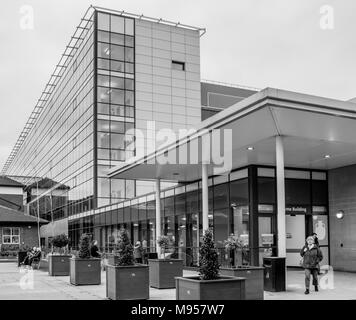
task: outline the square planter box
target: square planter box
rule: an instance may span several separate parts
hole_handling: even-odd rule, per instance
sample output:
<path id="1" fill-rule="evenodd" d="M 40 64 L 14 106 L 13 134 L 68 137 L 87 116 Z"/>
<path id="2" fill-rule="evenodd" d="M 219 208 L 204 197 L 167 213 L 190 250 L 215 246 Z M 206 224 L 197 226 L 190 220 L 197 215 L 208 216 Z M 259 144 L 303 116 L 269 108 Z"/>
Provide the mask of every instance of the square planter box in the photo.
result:
<path id="1" fill-rule="evenodd" d="M 109 299 L 114 300 L 145 300 L 149 299 L 149 270 L 148 266 L 144 265 L 126 266 L 118 266 L 108 265 L 106 271 L 106 294 Z"/>
<path id="2" fill-rule="evenodd" d="M 53 255 L 49 254 L 48 257 L 48 271 L 50 276 L 69 276 L 70 271 L 69 260 L 72 256 L 70 255 Z"/>
<path id="3" fill-rule="evenodd" d="M 220 276 L 220 278 L 215 280 L 200 280 L 200 278 L 196 276 L 192 277 L 176 277 L 176 300 L 245 300 L 245 278 L 241 278 L 224 276 Z"/>
<path id="4" fill-rule="evenodd" d="M 101 259 L 94 258 L 86 259 L 74 258 L 70 258 L 70 283 L 74 285 L 101 285 Z"/>
<path id="5" fill-rule="evenodd" d="M 183 260 L 177 259 L 149 259 L 148 262 L 149 268 L 149 272 L 150 286 L 155 288 L 162 289 L 175 288 L 176 284 L 175 281 L 175 277 L 183 277 Z"/>
<path id="6" fill-rule="evenodd" d="M 264 267 L 256 267 L 250 266 L 252 267 L 220 268 L 221 275 L 228 276 L 241 277 L 246 278 L 245 283 L 246 300 L 264 300 Z"/>

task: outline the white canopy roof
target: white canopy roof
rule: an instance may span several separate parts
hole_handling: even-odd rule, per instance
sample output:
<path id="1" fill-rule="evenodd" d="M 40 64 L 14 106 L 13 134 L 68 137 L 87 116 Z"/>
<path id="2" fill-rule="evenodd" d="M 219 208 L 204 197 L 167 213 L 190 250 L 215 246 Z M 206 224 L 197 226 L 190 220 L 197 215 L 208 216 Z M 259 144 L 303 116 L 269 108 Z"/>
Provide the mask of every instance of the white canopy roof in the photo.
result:
<path id="1" fill-rule="evenodd" d="M 162 148 L 130 164 L 125 163 L 121 166 L 113 168 L 108 176 L 126 179 L 150 180 L 159 178 L 163 180 L 180 181 L 193 181 L 201 178 L 201 151 L 197 164 L 160 164 L 160 160 L 164 155 L 176 152 L 177 156 L 183 148 L 187 148 L 189 153 L 189 143 L 198 143 L 197 146 L 201 147 L 201 136 L 206 130 L 221 129 L 232 129 L 232 169 L 252 164 L 263 165 L 275 165 L 275 135 L 283 136 L 286 167 L 293 167 L 315 169 L 331 169 L 356 163 L 356 104 L 354 103 L 319 97 L 270 88 L 267 88 L 234 105 L 201 123 L 196 133 L 186 138 L 174 142 L 168 147 Z M 213 165 L 209 165 L 209 175 L 213 175 Z M 253 147 L 252 151 L 247 150 L 248 147 Z"/>

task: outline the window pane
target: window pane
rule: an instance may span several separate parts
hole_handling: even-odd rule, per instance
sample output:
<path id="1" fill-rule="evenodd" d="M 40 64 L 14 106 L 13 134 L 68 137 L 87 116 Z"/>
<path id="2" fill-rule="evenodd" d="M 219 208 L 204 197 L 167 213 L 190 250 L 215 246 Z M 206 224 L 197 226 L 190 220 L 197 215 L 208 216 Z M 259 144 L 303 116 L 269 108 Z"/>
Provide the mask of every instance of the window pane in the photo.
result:
<path id="1" fill-rule="evenodd" d="M 133 118 L 134 116 L 134 108 L 130 107 L 126 107 L 126 117 L 128 117 Z"/>
<path id="2" fill-rule="evenodd" d="M 126 90 L 134 90 L 134 81 L 130 79 L 125 79 L 125 86 Z"/>
<path id="3" fill-rule="evenodd" d="M 117 179 L 112 179 L 111 182 L 111 193 L 112 197 L 117 198 L 125 198 L 125 180 Z"/>
<path id="4" fill-rule="evenodd" d="M 125 19 L 121 17 L 113 15 L 111 15 L 111 32 L 122 33 L 123 35 L 124 31 L 124 27 Z"/>
<path id="5" fill-rule="evenodd" d="M 314 206 L 315 204 L 320 205 L 324 205 L 328 203 L 328 197 L 327 186 L 327 182 L 325 181 L 317 180 L 319 181 L 313 180 L 312 183 L 312 199 Z"/>
<path id="6" fill-rule="evenodd" d="M 125 61 L 130 62 L 134 62 L 134 49 L 132 48 L 127 48 L 126 46 L 125 51 Z"/>
<path id="7" fill-rule="evenodd" d="M 131 36 L 125 36 L 125 45 L 129 47 L 134 47 L 134 38 Z"/>
<path id="8" fill-rule="evenodd" d="M 99 178 L 98 181 L 98 191 L 99 197 L 110 197 L 110 180 L 106 178 Z"/>
<path id="9" fill-rule="evenodd" d="M 246 206 L 237 206 L 232 208 L 232 230 L 230 230 L 230 233 L 232 233 L 240 239 L 244 244 L 248 245 L 249 241 L 249 208 L 246 204 Z"/>
<path id="10" fill-rule="evenodd" d="M 112 51 L 110 48 L 110 44 L 104 43 L 100 43 L 99 41 L 98 46 L 98 56 L 99 58 L 103 58 L 110 59 L 111 55 L 111 51 Z"/>
<path id="11" fill-rule="evenodd" d="M 180 194 L 175 197 L 175 213 L 176 215 L 185 214 L 186 212 L 186 197 L 185 193 L 181 194 Z"/>
<path id="12" fill-rule="evenodd" d="M 98 131 L 109 132 L 110 130 L 110 121 L 106 120 L 98 120 Z"/>
<path id="13" fill-rule="evenodd" d="M 214 211 L 214 236 L 217 247 L 223 247 L 224 245 L 224 241 L 227 240 L 228 236 L 228 210 L 226 209 L 224 210 L 220 210 Z"/>
<path id="14" fill-rule="evenodd" d="M 105 59 L 100 59 L 99 57 L 98 62 L 98 68 L 101 69 L 109 70 L 110 68 L 110 61 Z"/>
<path id="15" fill-rule="evenodd" d="M 115 104 L 119 104 L 123 105 L 124 103 L 124 91 L 122 90 L 117 89 L 113 89 L 111 95 L 111 103 Z"/>
<path id="16" fill-rule="evenodd" d="M 108 133 L 98 133 L 98 147 L 101 148 L 110 148 L 110 134 Z"/>
<path id="17" fill-rule="evenodd" d="M 100 13 L 98 15 L 98 29 L 105 30 L 109 31 L 110 27 L 110 16 L 108 14 Z"/>
<path id="18" fill-rule="evenodd" d="M 133 106 L 134 104 L 134 93 L 131 91 L 126 91 L 125 102 L 125 104 L 129 106 Z"/>
<path id="19" fill-rule="evenodd" d="M 101 114 L 109 115 L 110 108 L 108 104 L 104 104 L 98 103 L 98 113 Z"/>
<path id="20" fill-rule="evenodd" d="M 6 235 L 11 235 L 11 229 L 9 228 L 3 228 L 3 233 L 4 237 Z"/>
<path id="21" fill-rule="evenodd" d="M 111 106 L 111 115 L 116 116 L 125 116 L 125 107 L 121 106 Z"/>
<path id="22" fill-rule="evenodd" d="M 113 61 L 112 60 L 111 65 L 113 71 L 121 72 L 125 72 L 125 64 L 126 63 L 117 61 Z"/>
<path id="23" fill-rule="evenodd" d="M 125 85 L 125 80 L 122 78 L 115 77 L 111 77 L 111 87 L 114 88 L 124 89 Z"/>
<path id="24" fill-rule="evenodd" d="M 286 179 L 285 182 L 286 204 L 294 204 L 299 205 L 306 204 L 310 204 L 310 180 L 288 179 Z"/>
<path id="25" fill-rule="evenodd" d="M 125 51 L 124 47 L 115 45 L 111 45 L 111 59 L 118 60 L 119 60 L 123 61 L 125 56 Z"/>
<path id="26" fill-rule="evenodd" d="M 215 209 L 220 208 L 225 208 L 229 207 L 229 200 L 228 202 L 229 195 L 228 184 L 222 184 L 214 187 L 214 207 Z"/>
<path id="27" fill-rule="evenodd" d="M 174 215 L 174 197 L 169 197 L 164 199 L 164 214 L 165 216 L 169 216 Z"/>
<path id="28" fill-rule="evenodd" d="M 98 86 L 109 87 L 110 85 L 110 80 L 109 76 L 99 75 L 98 76 Z"/>
<path id="29" fill-rule="evenodd" d="M 125 131 L 125 124 L 122 122 L 111 121 L 111 132 L 118 133 L 124 133 Z"/>
<path id="30" fill-rule="evenodd" d="M 134 123 L 129 123 L 127 122 L 125 126 L 125 132 L 129 132 L 127 131 L 134 129 L 135 125 L 134 127 Z"/>
<path id="31" fill-rule="evenodd" d="M 126 198 L 133 198 L 135 195 L 135 181 L 133 180 L 126 180 Z"/>
<path id="32" fill-rule="evenodd" d="M 172 69 L 175 70 L 181 71 L 185 71 L 185 64 L 184 62 L 172 61 Z"/>
<path id="33" fill-rule="evenodd" d="M 258 193 L 259 203 L 264 203 L 266 204 L 271 203 L 275 203 L 275 182 L 274 178 L 265 178 L 261 177 L 259 178 L 258 179 Z"/>
<path id="34" fill-rule="evenodd" d="M 12 243 L 15 244 L 19 244 L 20 240 L 19 242 L 19 236 L 13 236 L 12 239 Z"/>
<path id="35" fill-rule="evenodd" d="M 125 44 L 125 36 L 121 34 L 112 33 L 111 36 L 111 40 L 112 44 L 115 44 L 124 46 Z"/>
<path id="36" fill-rule="evenodd" d="M 98 149 L 98 159 L 103 160 L 110 160 L 110 153 L 108 149 Z"/>
<path id="37" fill-rule="evenodd" d="M 125 34 L 134 36 L 134 26 L 133 21 L 135 20 L 131 19 L 125 19 Z"/>
<path id="38" fill-rule="evenodd" d="M 128 73 L 134 73 L 134 64 L 130 63 L 126 63 L 125 66 L 125 72 Z"/>
<path id="39" fill-rule="evenodd" d="M 111 148 L 116 149 L 124 149 L 124 135 L 120 134 L 112 134 L 111 137 Z"/>
<path id="40" fill-rule="evenodd" d="M 110 41 L 110 33 L 105 31 L 98 31 L 98 41 L 102 42 L 106 42 L 109 43 Z"/>
<path id="41" fill-rule="evenodd" d="M 11 243 L 11 236 L 3 236 L 3 243 Z"/>
<path id="42" fill-rule="evenodd" d="M 109 103 L 110 101 L 110 90 L 107 88 L 98 87 L 98 98 L 97 96 L 98 102 L 106 103 Z"/>
<path id="43" fill-rule="evenodd" d="M 248 194 L 248 181 L 247 179 L 243 179 L 241 180 L 237 180 L 230 183 L 230 203 L 233 204 L 240 205 L 244 204 L 248 204 L 249 199 Z"/>
<path id="44" fill-rule="evenodd" d="M 111 153 L 111 160 L 116 161 L 125 161 L 125 151 L 117 150 L 111 150 L 110 155 Z"/>

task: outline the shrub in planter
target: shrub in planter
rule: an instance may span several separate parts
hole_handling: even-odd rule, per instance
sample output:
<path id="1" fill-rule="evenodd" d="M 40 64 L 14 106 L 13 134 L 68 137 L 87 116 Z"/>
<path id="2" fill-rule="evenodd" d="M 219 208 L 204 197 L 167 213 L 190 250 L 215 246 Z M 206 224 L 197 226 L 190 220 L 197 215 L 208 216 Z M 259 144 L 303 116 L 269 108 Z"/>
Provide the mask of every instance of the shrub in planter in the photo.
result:
<path id="1" fill-rule="evenodd" d="M 199 276 L 191 277 L 176 277 L 176 300 L 245 300 L 245 278 L 232 277 L 228 276 L 221 276 L 219 273 L 220 266 L 218 260 L 218 253 L 213 238 L 213 234 L 211 230 L 206 230 L 203 238 L 203 242 L 199 250 Z"/>
<path id="2" fill-rule="evenodd" d="M 65 247 L 69 244 L 69 240 L 66 234 L 62 234 L 54 237 L 51 242 L 52 248 L 52 253 L 48 255 L 48 267 L 49 275 L 54 276 L 69 276 L 69 260 L 71 257 L 71 255 L 65 254 Z M 53 252 L 55 248 L 58 252 Z"/>
<path id="3" fill-rule="evenodd" d="M 129 239 L 127 231 L 124 229 L 120 229 L 118 240 L 114 253 L 115 259 L 109 261 L 109 264 L 106 269 L 106 289 L 107 297 L 112 300 L 140 300 L 149 299 L 149 277 L 148 266 L 144 265 L 135 265 L 133 251 L 133 247 Z"/>
<path id="4" fill-rule="evenodd" d="M 183 259 L 166 259 L 166 250 L 172 248 L 172 244 L 168 236 L 162 236 L 157 239 L 157 243 L 161 248 L 164 259 L 149 259 L 148 262 L 149 266 L 149 270 L 150 286 L 160 289 L 166 289 L 175 287 L 175 277 L 179 277 L 183 276 Z"/>
<path id="5" fill-rule="evenodd" d="M 91 236 L 88 234 L 82 234 L 80 239 L 78 256 L 70 259 L 70 283 L 74 285 L 97 285 L 101 284 L 101 259 L 97 258 L 92 258 L 90 254 L 90 248 Z"/>
<path id="6" fill-rule="evenodd" d="M 225 242 L 225 248 L 232 258 L 231 268 L 221 268 L 221 274 L 228 276 L 242 277 L 246 278 L 245 282 L 246 300 L 264 300 L 264 267 L 256 267 L 250 266 L 245 262 L 249 259 L 246 259 L 247 253 L 247 247 L 237 236 L 231 235 Z"/>

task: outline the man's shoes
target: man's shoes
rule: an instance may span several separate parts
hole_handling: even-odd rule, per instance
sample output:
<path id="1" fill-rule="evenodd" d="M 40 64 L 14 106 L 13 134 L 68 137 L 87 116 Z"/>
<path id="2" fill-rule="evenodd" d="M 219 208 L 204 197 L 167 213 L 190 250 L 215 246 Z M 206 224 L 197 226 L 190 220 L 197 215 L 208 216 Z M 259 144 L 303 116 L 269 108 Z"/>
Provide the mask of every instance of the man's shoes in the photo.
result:
<path id="1" fill-rule="evenodd" d="M 309 292 L 310 294 L 309 289 L 306 289 L 304 293 L 307 294 L 309 294 Z"/>
<path id="2" fill-rule="evenodd" d="M 315 287 L 315 291 L 318 292 L 319 290 L 318 291 L 318 286 L 313 286 Z"/>

